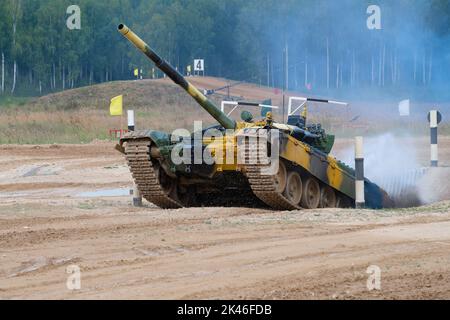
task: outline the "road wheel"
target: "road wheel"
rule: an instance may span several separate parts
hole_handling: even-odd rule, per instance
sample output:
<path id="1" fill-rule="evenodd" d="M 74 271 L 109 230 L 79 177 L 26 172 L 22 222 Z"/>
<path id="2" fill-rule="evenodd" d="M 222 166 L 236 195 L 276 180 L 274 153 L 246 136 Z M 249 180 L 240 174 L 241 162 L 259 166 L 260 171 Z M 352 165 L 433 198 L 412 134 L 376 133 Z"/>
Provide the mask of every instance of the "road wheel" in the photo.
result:
<path id="1" fill-rule="evenodd" d="M 279 169 L 277 175 L 275 176 L 275 180 L 276 190 L 278 193 L 282 193 L 284 192 L 286 188 L 287 176 L 287 172 L 285 164 L 284 165 L 283 161 L 279 161 Z"/>
<path id="2" fill-rule="evenodd" d="M 318 182 L 315 178 L 311 177 L 307 177 L 303 185 L 303 192 L 301 202 L 301 206 L 306 209 L 314 209 L 318 208 L 320 201 L 321 192 L 320 190 L 320 186 Z"/>
<path id="3" fill-rule="evenodd" d="M 176 192 L 176 180 L 167 175 L 165 171 L 161 167 L 158 163 L 154 167 L 155 173 L 156 173 L 161 186 L 163 190 L 166 195 L 170 195 L 174 193 L 175 190 Z"/>
<path id="4" fill-rule="evenodd" d="M 195 207 L 197 204 L 197 196 L 194 187 L 188 187 L 186 188 L 178 187 L 178 193 L 177 191 L 179 201 L 183 204 L 184 207 Z"/>
<path id="5" fill-rule="evenodd" d="M 292 204 L 297 205 L 300 203 L 302 197 L 303 187 L 302 181 L 300 175 L 296 172 L 292 172 L 288 174 L 286 189 L 284 194 L 285 196 Z"/>
<path id="6" fill-rule="evenodd" d="M 351 203 L 348 199 L 348 198 L 344 196 L 340 196 L 337 198 L 336 207 L 339 208 L 343 208 L 345 209 L 350 208 L 352 207 Z"/>
<path id="7" fill-rule="evenodd" d="M 331 187 L 327 186 L 323 186 L 321 192 L 320 203 L 320 207 L 323 208 L 335 208 L 337 203 L 337 200 L 336 195 L 334 191 Z"/>

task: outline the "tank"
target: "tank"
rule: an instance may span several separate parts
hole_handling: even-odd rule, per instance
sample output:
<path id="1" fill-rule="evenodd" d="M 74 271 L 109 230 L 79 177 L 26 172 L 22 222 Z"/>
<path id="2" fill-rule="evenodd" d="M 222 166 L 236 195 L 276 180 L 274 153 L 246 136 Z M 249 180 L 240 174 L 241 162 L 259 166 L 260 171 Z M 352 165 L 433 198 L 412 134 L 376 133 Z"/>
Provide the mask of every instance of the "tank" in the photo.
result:
<path id="1" fill-rule="evenodd" d="M 116 148 L 124 154 L 136 185 L 144 198 L 160 208 L 169 209 L 197 206 L 233 206 L 268 207 L 277 210 L 291 210 L 336 207 L 353 207 L 355 203 L 355 171 L 330 155 L 334 142 L 334 136 L 327 134 L 320 124 L 307 124 L 306 107 L 300 115 L 290 115 L 287 123 L 275 123 L 272 112 L 266 110 L 258 120 L 254 120 L 252 115 L 243 111 L 242 121 L 235 121 L 221 110 L 131 30 L 122 23 L 117 30 L 149 58 L 153 63 L 175 83 L 185 90 L 198 104 L 219 123 L 209 128 L 199 130 L 189 135 L 180 135 L 148 129 L 131 132 L 123 137 Z M 366 207 L 378 209 L 394 205 L 385 191 L 365 178 Z"/>

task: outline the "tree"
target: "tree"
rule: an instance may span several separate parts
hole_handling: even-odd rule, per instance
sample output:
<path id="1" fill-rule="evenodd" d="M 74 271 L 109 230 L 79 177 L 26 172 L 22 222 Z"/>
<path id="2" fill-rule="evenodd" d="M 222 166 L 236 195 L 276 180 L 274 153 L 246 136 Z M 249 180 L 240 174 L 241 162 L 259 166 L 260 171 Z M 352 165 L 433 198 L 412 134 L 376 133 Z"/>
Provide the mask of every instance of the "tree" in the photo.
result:
<path id="1" fill-rule="evenodd" d="M 2 30 L 2 35 L 0 38 L 1 65 L 1 93 L 3 94 L 5 93 L 6 69 L 5 71 L 6 65 L 6 57 L 8 57 L 10 53 L 10 47 L 11 41 L 10 37 L 12 24 L 11 20 L 9 2 L 3 1 L 0 4 L 0 30 Z"/>
<path id="2" fill-rule="evenodd" d="M 107 81 L 133 78 L 132 69 L 141 68 L 147 77 L 152 76 L 151 67 L 145 57 L 131 47 L 116 31 L 117 23 L 126 22 L 159 53 L 182 72 L 197 58 L 205 58 L 208 75 L 224 77 L 281 87 L 286 83 L 284 68 L 287 61 L 288 88 L 300 90 L 312 90 L 311 94 L 338 94 L 348 89 L 381 87 L 387 90 L 403 88 L 426 87 L 439 80 L 448 84 L 450 77 L 446 71 L 450 66 L 450 51 L 448 38 L 450 34 L 450 6 L 447 0 L 418 0 L 378 1 L 382 15 L 382 30 L 367 30 L 367 7 L 373 3 L 369 0 L 358 1 L 350 0 L 330 1 L 292 0 L 279 1 L 271 0 L 113 0 L 108 1 L 78 0 L 82 16 L 82 30 L 68 30 L 66 26 L 66 8 L 73 3 L 68 0 L 5 0 L 0 2 L 0 29 L 1 94 L 7 86 L 14 95 L 33 95 Z M 285 47 L 289 48 L 286 62 Z"/>
<path id="3" fill-rule="evenodd" d="M 17 29 L 19 25 L 22 18 L 22 0 L 10 0 L 11 4 L 11 8 L 12 30 L 12 55 L 14 60 L 13 65 L 13 82 L 12 86 L 11 93 L 14 93 L 16 88 L 17 76 L 18 71 L 17 70 L 18 66 L 17 63 L 17 59 L 20 54 L 21 47 L 20 46 L 21 42 L 20 41 L 20 37 L 18 37 L 18 31 Z"/>

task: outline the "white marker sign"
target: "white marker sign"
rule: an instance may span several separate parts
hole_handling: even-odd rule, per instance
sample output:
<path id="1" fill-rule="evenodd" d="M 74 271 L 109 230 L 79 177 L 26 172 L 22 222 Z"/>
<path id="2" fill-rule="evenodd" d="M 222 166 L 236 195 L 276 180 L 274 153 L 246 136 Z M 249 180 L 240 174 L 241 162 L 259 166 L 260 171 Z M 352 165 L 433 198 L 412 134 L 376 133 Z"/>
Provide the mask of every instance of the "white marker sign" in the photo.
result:
<path id="1" fill-rule="evenodd" d="M 204 66 L 204 59 L 195 59 L 194 62 L 194 71 L 197 72 L 203 72 L 205 71 Z"/>
<path id="2" fill-rule="evenodd" d="M 399 112 L 400 116 L 410 116 L 410 100 L 404 100 L 399 103 Z"/>

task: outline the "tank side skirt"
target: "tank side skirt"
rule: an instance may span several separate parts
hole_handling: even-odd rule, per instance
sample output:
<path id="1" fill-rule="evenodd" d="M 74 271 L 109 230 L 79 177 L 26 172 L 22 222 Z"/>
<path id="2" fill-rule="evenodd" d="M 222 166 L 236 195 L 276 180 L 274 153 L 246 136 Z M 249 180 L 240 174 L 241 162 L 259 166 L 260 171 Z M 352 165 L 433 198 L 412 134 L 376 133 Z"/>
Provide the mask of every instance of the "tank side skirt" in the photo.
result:
<path id="1" fill-rule="evenodd" d="M 314 149 L 309 146 L 297 141 L 290 137 L 286 140 L 286 146 L 284 146 L 280 155 L 283 158 L 293 163 L 298 165 L 325 184 L 328 185 L 337 191 L 344 194 L 353 199 L 355 199 L 355 194 L 354 185 L 355 177 L 341 168 L 339 163 L 332 157 L 320 154 L 314 151 Z"/>

